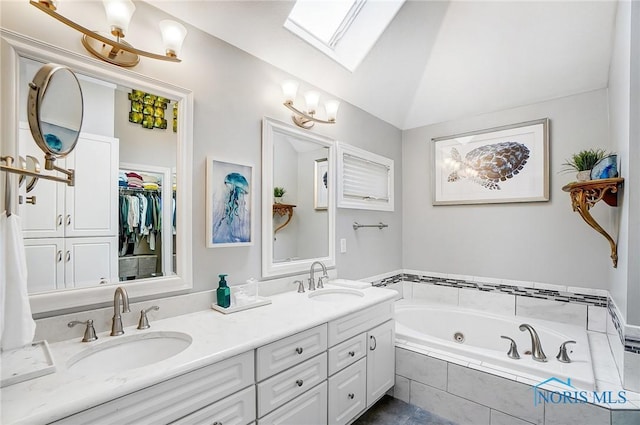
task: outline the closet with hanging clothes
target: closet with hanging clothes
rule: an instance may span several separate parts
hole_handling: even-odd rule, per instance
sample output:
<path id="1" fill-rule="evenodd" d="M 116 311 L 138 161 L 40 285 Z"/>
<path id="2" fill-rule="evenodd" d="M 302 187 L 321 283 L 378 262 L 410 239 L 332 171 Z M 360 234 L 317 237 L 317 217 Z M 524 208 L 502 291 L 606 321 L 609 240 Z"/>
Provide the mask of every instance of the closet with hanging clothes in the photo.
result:
<path id="1" fill-rule="evenodd" d="M 163 270 L 162 248 L 163 240 L 163 221 L 167 214 L 163 210 L 163 185 L 166 181 L 166 173 L 161 171 L 153 172 L 141 166 L 137 168 L 123 168 L 121 163 L 118 180 L 119 200 L 119 212 L 118 216 L 119 236 L 119 277 L 120 281 L 160 276 L 164 275 Z"/>

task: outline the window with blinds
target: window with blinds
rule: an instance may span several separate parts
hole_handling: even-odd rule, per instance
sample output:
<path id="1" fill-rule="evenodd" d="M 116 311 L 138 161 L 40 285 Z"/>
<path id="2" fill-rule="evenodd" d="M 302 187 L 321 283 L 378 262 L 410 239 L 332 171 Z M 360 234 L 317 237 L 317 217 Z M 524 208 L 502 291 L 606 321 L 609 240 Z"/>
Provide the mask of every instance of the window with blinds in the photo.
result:
<path id="1" fill-rule="evenodd" d="M 344 143 L 337 143 L 338 163 L 338 199 L 337 206 L 341 208 L 348 208 L 390 211 L 394 211 L 393 190 L 393 160 Z"/>

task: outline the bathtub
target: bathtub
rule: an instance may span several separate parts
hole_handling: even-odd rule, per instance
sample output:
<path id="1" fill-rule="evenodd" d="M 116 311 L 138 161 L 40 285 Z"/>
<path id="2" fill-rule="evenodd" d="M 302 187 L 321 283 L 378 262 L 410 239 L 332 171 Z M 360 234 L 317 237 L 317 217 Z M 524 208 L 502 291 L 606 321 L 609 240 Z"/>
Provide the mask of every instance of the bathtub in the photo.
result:
<path id="1" fill-rule="evenodd" d="M 502 375 L 510 375 L 523 382 L 540 383 L 553 377 L 565 382 L 570 378 L 571 384 L 578 389 L 591 391 L 596 389 L 588 338 L 585 330 L 577 326 L 515 316 L 501 316 L 479 311 L 438 305 L 434 306 L 410 300 L 398 300 L 395 305 L 396 335 L 397 343 L 401 344 L 405 343 L 405 348 L 414 347 L 440 358 L 452 357 L 452 362 L 466 362 L 494 370 Z M 548 362 L 534 361 L 530 355 L 531 339 L 528 331 L 521 332 L 518 326 L 524 322 L 533 326 L 537 332 Z M 572 363 L 561 363 L 556 358 L 561 343 L 568 340 L 573 340 L 577 343 L 568 345 L 568 350 Z M 516 340 L 520 359 L 511 359 L 506 354 L 510 346 L 510 341 L 500 338 L 501 334 Z"/>

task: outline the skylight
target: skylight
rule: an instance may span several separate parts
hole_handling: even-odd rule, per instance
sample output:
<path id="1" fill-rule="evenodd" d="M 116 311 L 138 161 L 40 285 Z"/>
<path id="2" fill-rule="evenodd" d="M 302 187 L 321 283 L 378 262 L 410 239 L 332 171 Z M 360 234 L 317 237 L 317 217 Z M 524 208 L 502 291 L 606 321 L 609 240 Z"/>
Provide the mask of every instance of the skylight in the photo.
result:
<path id="1" fill-rule="evenodd" d="M 403 4 L 405 0 L 298 0 L 295 4 L 283 26 L 349 70 L 354 71 L 368 53 Z"/>

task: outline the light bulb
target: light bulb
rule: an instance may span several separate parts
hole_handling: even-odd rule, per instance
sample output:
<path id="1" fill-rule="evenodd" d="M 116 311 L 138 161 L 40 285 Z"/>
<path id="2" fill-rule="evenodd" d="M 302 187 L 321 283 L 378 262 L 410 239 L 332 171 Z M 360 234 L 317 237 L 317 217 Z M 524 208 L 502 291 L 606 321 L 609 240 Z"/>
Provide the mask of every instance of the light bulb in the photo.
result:
<path id="1" fill-rule="evenodd" d="M 131 0 L 103 0 L 103 4 L 106 12 L 107 22 L 111 29 L 112 34 L 117 37 L 124 37 L 126 33 L 133 14 L 135 10 L 135 6 Z"/>
<path id="2" fill-rule="evenodd" d="M 186 28 L 180 23 L 170 20 L 161 20 L 159 24 L 162 35 L 163 43 L 165 50 L 167 56 L 176 57 L 178 56 L 184 40 L 187 34 Z"/>

